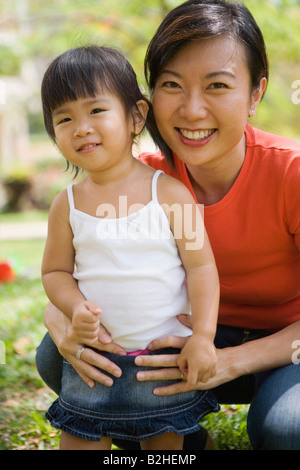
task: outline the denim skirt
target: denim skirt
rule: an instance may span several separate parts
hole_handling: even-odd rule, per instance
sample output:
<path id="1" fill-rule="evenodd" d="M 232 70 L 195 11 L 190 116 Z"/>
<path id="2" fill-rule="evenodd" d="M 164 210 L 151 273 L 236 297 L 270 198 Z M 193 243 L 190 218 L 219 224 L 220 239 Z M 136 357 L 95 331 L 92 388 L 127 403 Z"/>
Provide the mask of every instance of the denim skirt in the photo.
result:
<path id="1" fill-rule="evenodd" d="M 60 396 L 50 407 L 46 415 L 52 426 L 75 436 L 86 440 L 99 441 L 102 436 L 119 439 L 139 441 L 152 438 L 168 432 L 174 432 L 181 435 L 192 433 L 200 429 L 199 422 L 204 416 L 211 412 L 216 412 L 220 409 L 212 391 L 194 391 L 181 393 L 170 396 L 157 396 L 152 393 L 155 387 L 169 385 L 179 380 L 172 380 L 139 382 L 136 378 L 136 372 L 150 368 L 135 365 L 133 356 L 118 356 L 108 353 L 101 354 L 118 365 L 122 371 L 122 376 L 118 378 L 112 377 L 115 383 L 110 388 L 97 382 L 93 388 L 88 387 L 69 363 L 65 359 L 63 366 L 62 387 Z M 150 354 L 164 354 L 177 353 L 180 351 L 173 349 L 164 349 Z"/>

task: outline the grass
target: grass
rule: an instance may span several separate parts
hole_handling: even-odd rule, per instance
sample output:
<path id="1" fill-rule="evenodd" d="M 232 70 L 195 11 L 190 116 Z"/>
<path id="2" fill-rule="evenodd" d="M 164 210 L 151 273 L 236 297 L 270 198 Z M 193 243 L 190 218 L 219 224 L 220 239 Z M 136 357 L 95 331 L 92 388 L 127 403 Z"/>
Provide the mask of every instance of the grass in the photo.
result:
<path id="1" fill-rule="evenodd" d="M 0 285 L 0 347 L 5 349 L 5 364 L 0 364 L 0 450 L 52 450 L 58 448 L 59 438 L 59 431 L 52 428 L 44 418 L 44 414 L 46 410 L 56 396 L 52 391 L 47 388 L 38 375 L 35 365 L 35 350 L 45 333 L 45 328 L 43 324 L 43 312 L 47 302 L 40 279 L 40 266 L 44 244 L 44 240 L 0 242 L 0 258 L 11 258 L 19 276 L 15 282 Z M 247 406 L 238 405 L 234 406 L 223 406 L 220 413 L 209 415 L 202 423 L 210 430 L 218 449 L 227 450 L 246 450 L 250 448 L 246 427 Z"/>

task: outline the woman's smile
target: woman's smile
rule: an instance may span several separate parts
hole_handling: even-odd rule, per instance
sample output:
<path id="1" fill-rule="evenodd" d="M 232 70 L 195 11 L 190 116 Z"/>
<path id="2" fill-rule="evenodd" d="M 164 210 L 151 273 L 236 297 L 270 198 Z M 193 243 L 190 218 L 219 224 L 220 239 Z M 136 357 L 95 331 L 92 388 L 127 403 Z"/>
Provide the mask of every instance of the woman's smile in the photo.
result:
<path id="1" fill-rule="evenodd" d="M 194 147 L 200 146 L 204 145 L 209 142 L 216 131 L 216 129 L 189 130 L 190 129 L 177 128 L 178 133 L 179 131 L 179 136 L 182 142 L 186 145 L 188 145 Z"/>

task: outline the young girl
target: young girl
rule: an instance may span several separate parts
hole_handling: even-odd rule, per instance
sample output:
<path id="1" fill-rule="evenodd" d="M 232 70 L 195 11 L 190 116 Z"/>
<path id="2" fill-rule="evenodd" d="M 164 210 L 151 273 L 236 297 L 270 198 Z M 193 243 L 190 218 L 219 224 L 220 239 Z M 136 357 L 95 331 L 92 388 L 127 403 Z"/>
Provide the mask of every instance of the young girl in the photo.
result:
<path id="1" fill-rule="evenodd" d="M 87 177 L 78 183 L 70 186 L 56 197 L 50 210 L 48 234 L 42 268 L 43 283 L 50 301 L 70 318 L 83 344 L 92 347 L 97 343 L 100 322 L 108 329 L 114 341 L 128 351 L 126 356 L 105 354 L 121 368 L 122 374 L 109 388 L 97 382 L 93 389 L 86 385 L 68 362 L 64 362 L 61 394 L 46 413 L 53 427 L 62 429 L 60 449 L 110 449 L 112 437 L 140 441 L 143 449 L 182 449 L 183 436 L 198 429 L 198 421 L 209 412 L 219 410 L 213 392 L 188 392 L 171 397 L 158 397 L 153 394 L 155 382 L 138 382 L 135 378 L 138 368 L 134 363 L 135 356 L 148 351 L 147 346 L 152 340 L 167 335 L 189 336 L 191 331 L 179 323 L 175 315 L 191 309 L 193 321 L 193 333 L 179 357 L 178 364 L 187 387 L 201 380 L 205 382 L 215 373 L 215 352 L 213 343 L 216 327 L 219 297 L 218 277 L 213 255 L 204 228 L 200 212 L 189 192 L 182 183 L 143 164 L 132 156 L 133 139 L 146 125 L 150 128 L 152 124 L 147 116 L 150 104 L 139 89 L 134 71 L 122 54 L 109 48 L 90 46 L 70 50 L 54 60 L 45 73 L 42 86 L 43 111 L 46 129 L 64 156 L 77 170 L 84 169 Z"/>

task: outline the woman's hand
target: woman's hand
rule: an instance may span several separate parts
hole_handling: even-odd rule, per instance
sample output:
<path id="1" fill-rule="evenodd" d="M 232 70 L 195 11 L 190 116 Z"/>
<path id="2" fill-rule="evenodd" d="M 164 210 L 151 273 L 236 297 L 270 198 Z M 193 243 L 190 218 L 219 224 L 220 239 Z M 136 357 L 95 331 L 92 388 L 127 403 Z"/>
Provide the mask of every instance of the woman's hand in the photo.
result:
<path id="1" fill-rule="evenodd" d="M 46 307 L 45 314 L 45 324 L 53 340 L 57 346 L 60 353 L 74 368 L 83 380 L 88 386 L 93 387 L 96 381 L 110 387 L 113 383 L 113 379 L 98 370 L 100 368 L 109 373 L 115 377 L 121 377 L 122 371 L 113 362 L 88 347 L 83 346 L 82 340 L 75 331 L 69 318 L 51 304 Z M 102 325 L 100 326 L 99 337 L 99 342 L 93 342 L 93 348 L 119 355 L 125 355 L 126 353 L 120 346 L 112 342 L 110 336 Z M 80 360 L 76 358 L 76 354 L 79 349 L 85 347 L 80 356 Z"/>
<path id="2" fill-rule="evenodd" d="M 171 395 L 192 390 L 206 390 L 214 388 L 235 378 L 232 366 L 232 356 L 233 348 L 225 348 L 227 349 L 216 350 L 216 374 L 205 382 L 198 381 L 196 385 L 192 386 L 188 385 L 178 367 L 178 361 L 179 355 L 159 355 L 155 356 L 151 355 L 141 356 L 136 357 L 135 361 L 136 365 L 162 368 L 146 371 L 137 372 L 137 378 L 139 381 L 160 380 L 167 380 L 182 379 L 180 382 L 167 386 L 154 389 L 154 394 L 159 395 Z M 147 347 L 151 350 L 157 350 L 163 348 L 173 348 L 182 349 L 188 341 L 188 337 L 167 336 L 154 341 Z M 187 315 L 179 315 L 178 318 L 185 326 L 191 328 L 191 317 Z"/>
<path id="3" fill-rule="evenodd" d="M 154 394 L 162 396 L 171 395 L 192 390 L 206 390 L 214 388 L 224 383 L 234 379 L 233 372 L 231 366 L 232 362 L 232 348 L 216 349 L 217 365 L 217 369 L 216 374 L 205 382 L 198 381 L 194 386 L 188 385 L 181 373 L 178 367 L 177 363 L 179 355 L 159 355 L 155 356 L 149 355 L 136 357 L 135 361 L 136 365 L 152 367 L 161 367 L 161 369 L 137 372 L 137 378 L 139 381 L 160 380 L 167 380 L 182 379 L 181 381 L 171 385 L 154 389 Z M 153 350 L 157 349 L 170 347 L 182 349 L 188 340 L 188 338 L 170 336 L 153 341 L 150 346 Z"/>

